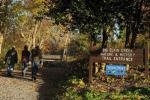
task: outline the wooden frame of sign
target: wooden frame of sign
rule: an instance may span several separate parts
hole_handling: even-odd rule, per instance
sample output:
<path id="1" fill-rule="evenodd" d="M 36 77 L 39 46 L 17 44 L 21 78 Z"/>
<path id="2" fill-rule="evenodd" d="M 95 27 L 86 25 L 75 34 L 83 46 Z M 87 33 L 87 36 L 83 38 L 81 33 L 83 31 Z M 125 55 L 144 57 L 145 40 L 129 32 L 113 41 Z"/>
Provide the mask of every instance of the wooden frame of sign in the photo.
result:
<path id="1" fill-rule="evenodd" d="M 145 67 L 145 75 L 148 76 L 149 76 L 148 60 L 148 56 L 149 52 L 148 54 L 149 49 L 148 45 L 146 45 L 148 46 L 143 49 L 136 49 L 120 48 L 103 48 L 101 49 L 99 54 L 98 55 L 94 55 L 90 56 L 89 63 L 89 82 L 92 82 L 93 78 L 93 74 L 92 76 L 93 70 L 93 63 L 95 62 L 102 63 L 117 64 L 123 64 L 138 65 L 144 65 Z"/>

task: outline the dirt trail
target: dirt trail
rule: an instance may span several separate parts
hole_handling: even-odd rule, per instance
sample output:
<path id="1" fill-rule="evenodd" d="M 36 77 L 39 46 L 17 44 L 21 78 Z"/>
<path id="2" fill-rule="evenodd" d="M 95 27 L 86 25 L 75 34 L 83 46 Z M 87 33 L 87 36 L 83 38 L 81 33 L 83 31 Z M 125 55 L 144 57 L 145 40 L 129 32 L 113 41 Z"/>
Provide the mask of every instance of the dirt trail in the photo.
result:
<path id="1" fill-rule="evenodd" d="M 13 77 L 6 77 L 5 75 L 5 71 L 4 69 L 0 71 L 0 100 L 54 100 L 57 95 L 63 93 L 64 90 L 59 87 L 59 83 L 64 77 L 65 72 L 64 68 L 60 66 L 61 67 L 53 67 L 49 66 L 51 67 L 44 67 L 41 69 L 39 71 L 37 80 L 34 83 L 31 79 L 31 71 L 28 71 L 27 75 L 24 79 L 21 75 L 21 71 L 19 70 L 15 70 L 13 74 Z"/>

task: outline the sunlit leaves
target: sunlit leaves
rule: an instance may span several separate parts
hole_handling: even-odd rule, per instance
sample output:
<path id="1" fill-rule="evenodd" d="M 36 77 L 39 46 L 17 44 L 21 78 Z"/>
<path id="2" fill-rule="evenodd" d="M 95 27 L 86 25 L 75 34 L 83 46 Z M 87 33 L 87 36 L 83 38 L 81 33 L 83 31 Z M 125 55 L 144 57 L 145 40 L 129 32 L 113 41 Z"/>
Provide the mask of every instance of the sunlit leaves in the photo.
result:
<path id="1" fill-rule="evenodd" d="M 43 15 L 47 10 L 48 12 L 48 10 L 45 5 L 44 3 L 47 1 L 44 0 L 31 0 L 33 1 L 28 1 L 28 4 L 26 4 L 26 9 L 28 9 L 30 11 L 33 16 L 39 16 L 39 17 Z"/>

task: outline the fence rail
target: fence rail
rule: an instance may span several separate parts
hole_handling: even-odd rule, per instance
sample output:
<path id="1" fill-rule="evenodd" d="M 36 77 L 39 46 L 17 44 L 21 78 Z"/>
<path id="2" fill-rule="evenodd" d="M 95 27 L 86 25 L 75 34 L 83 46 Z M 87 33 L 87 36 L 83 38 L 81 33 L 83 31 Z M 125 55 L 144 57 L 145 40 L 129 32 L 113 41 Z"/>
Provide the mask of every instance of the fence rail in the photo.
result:
<path id="1" fill-rule="evenodd" d="M 63 60 L 63 56 L 61 55 L 43 55 L 42 58 L 43 61 L 62 61 Z"/>

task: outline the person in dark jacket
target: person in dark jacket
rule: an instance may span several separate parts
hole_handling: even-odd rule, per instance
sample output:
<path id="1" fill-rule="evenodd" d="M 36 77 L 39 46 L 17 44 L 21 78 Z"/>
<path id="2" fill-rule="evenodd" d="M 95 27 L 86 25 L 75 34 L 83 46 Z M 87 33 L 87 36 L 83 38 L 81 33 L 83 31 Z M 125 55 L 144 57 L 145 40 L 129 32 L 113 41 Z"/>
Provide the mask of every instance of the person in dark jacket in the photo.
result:
<path id="1" fill-rule="evenodd" d="M 33 81 L 36 80 L 36 76 L 39 68 L 41 64 L 42 55 L 41 48 L 40 50 L 39 46 L 36 46 L 35 48 L 31 50 L 31 55 L 32 69 L 32 79 Z"/>
<path id="2" fill-rule="evenodd" d="M 18 56 L 17 52 L 15 48 L 15 46 L 13 46 L 12 49 L 8 50 L 8 52 L 6 54 L 5 58 L 5 62 L 7 66 L 7 76 L 11 76 L 12 71 L 13 72 L 15 64 L 18 62 Z"/>
<path id="3" fill-rule="evenodd" d="M 29 61 L 30 57 L 30 53 L 28 49 L 28 46 L 26 44 L 24 47 L 24 51 L 23 49 L 21 58 L 22 66 L 22 74 L 24 77 L 28 68 Z"/>

